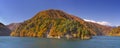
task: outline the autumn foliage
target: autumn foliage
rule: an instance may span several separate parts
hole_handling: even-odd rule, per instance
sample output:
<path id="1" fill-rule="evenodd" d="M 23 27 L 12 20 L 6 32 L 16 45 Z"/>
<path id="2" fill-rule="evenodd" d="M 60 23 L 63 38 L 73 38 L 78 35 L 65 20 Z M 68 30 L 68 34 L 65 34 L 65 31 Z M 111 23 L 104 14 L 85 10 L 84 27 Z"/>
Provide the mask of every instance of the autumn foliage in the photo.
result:
<path id="1" fill-rule="evenodd" d="M 63 37 L 68 34 L 69 35 L 74 36 L 72 37 L 79 38 L 90 37 L 94 35 L 97 35 L 96 31 L 100 31 L 98 30 L 92 30 L 94 29 L 90 26 L 95 26 L 91 24 L 91 25 L 80 18 L 77 17 L 66 13 L 60 10 L 57 10 L 51 9 L 49 10 L 45 10 L 38 13 L 32 18 L 28 20 L 27 20 L 20 24 L 18 28 L 14 30 L 11 34 L 11 36 L 15 36 L 26 37 L 47 37 L 48 35 L 51 36 L 55 37 L 58 36 Z M 96 29 L 98 29 L 97 26 Z"/>

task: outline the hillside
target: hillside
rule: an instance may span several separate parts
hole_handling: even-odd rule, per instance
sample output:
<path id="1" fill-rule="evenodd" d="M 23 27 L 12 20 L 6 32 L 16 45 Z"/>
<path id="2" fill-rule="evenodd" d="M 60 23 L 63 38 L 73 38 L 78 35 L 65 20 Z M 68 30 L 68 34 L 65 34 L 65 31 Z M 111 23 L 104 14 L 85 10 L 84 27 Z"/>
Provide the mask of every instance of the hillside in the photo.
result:
<path id="1" fill-rule="evenodd" d="M 112 31 L 110 31 L 109 35 L 112 36 L 120 36 L 120 26 L 113 28 Z"/>
<path id="2" fill-rule="evenodd" d="M 95 23 L 91 22 L 87 22 L 87 24 L 88 28 L 89 28 L 95 32 L 96 32 L 97 36 L 102 36 L 100 35 L 104 36 L 108 36 L 109 32 L 113 29 L 111 26 L 106 26 Z"/>
<path id="3" fill-rule="evenodd" d="M 103 35 L 103 30 L 104 32 L 106 28 L 109 28 L 105 26 L 104 26 L 89 22 L 87 22 L 80 18 L 69 14 L 64 12 L 60 10 L 57 10 L 52 9 L 48 10 L 45 10 L 38 13 L 32 18 L 28 20 L 27 20 L 20 24 L 18 28 L 14 30 L 11 34 L 11 36 L 27 37 L 40 37 L 55 38 L 60 38 L 64 37 L 69 38 L 77 38 L 84 39 L 88 39 L 92 36 L 99 35 Z"/>
<path id="4" fill-rule="evenodd" d="M 7 28 L 4 24 L 0 23 L 0 36 L 9 36 L 11 31 L 11 30 Z"/>

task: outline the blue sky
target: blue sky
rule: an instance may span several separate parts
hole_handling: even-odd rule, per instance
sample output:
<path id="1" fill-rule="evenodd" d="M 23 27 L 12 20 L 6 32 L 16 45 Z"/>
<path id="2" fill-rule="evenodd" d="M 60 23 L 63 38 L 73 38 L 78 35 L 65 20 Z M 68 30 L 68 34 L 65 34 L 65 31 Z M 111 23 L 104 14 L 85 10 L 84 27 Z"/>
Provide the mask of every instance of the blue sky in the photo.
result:
<path id="1" fill-rule="evenodd" d="M 106 22 L 111 23 L 109 24 L 113 26 L 120 25 L 120 1 L 118 0 L 0 0 L 0 22 L 1 22 L 7 25 L 8 24 L 18 22 L 22 22 L 28 19 L 33 17 L 37 12 L 48 9 L 57 9 L 62 10 L 70 14 L 72 14 L 84 19 L 91 20 L 98 22 Z"/>

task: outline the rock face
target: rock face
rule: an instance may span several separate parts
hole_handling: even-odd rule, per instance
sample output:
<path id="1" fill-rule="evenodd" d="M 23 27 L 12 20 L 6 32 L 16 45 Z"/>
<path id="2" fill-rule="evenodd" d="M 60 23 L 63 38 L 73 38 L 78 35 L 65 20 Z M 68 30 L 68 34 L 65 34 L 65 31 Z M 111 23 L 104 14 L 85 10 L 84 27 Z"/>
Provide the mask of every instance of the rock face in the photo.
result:
<path id="1" fill-rule="evenodd" d="M 0 24 L 0 36 L 9 36 L 10 34 L 11 30 L 1 23 Z"/>
<path id="2" fill-rule="evenodd" d="M 87 39 L 90 38 L 92 36 L 98 35 L 102 35 L 102 33 L 103 35 L 102 30 L 105 30 L 107 27 L 108 29 L 108 27 L 100 25 L 93 23 L 87 22 L 80 18 L 69 14 L 64 12 L 60 10 L 57 10 L 51 9 L 49 10 L 45 10 L 38 13 L 32 18 L 28 20 L 27 20 L 20 24 L 18 28 L 14 30 L 11 34 L 11 36 L 27 37 L 40 37 L 55 38 L 60 38 L 64 37 L 68 38 L 66 37 L 73 38 Z M 99 27 L 100 26 L 102 27 Z"/>

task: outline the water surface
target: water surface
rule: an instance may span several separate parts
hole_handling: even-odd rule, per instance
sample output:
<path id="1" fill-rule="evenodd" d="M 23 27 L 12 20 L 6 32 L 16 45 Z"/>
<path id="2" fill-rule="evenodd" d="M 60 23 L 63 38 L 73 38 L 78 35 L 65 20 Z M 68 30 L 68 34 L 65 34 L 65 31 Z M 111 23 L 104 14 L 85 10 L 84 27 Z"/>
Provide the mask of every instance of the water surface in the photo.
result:
<path id="1" fill-rule="evenodd" d="M 0 48 L 120 48 L 120 37 L 116 37 L 102 36 L 94 36 L 93 39 L 87 40 L 74 40 L 60 39 L 53 39 L 39 38 L 25 37 L 16 37 L 4 36 L 0 36 Z"/>

